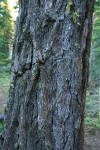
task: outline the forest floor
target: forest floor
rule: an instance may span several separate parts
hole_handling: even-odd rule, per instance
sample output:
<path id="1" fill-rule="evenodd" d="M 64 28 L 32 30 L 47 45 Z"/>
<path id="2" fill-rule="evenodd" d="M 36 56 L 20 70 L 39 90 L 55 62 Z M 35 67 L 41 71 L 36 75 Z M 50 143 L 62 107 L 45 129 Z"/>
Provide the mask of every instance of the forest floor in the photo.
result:
<path id="1" fill-rule="evenodd" d="M 4 112 L 4 108 L 7 102 L 7 97 L 0 88 L 0 113 L 3 113 Z"/>
<path id="2" fill-rule="evenodd" d="M 94 129 L 92 130 L 87 132 L 85 136 L 85 150 L 100 150 L 100 130 Z"/>

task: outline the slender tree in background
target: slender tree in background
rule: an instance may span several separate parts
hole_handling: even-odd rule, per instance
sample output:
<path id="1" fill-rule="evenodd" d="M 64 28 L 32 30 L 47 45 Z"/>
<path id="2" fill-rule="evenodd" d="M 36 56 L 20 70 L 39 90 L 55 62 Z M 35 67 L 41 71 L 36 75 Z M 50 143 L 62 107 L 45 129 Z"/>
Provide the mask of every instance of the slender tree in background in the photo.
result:
<path id="1" fill-rule="evenodd" d="M 98 31 L 100 31 L 100 0 L 96 0 L 95 2 L 94 13 L 94 25 L 93 36 L 93 40 L 91 56 L 91 60 L 90 65 L 91 63 L 90 70 L 90 80 L 91 86 L 93 82 L 93 84 L 98 86 L 99 85 L 100 75 L 100 34 L 98 34 Z"/>
<path id="2" fill-rule="evenodd" d="M 68 0 L 28 0 L 20 0 L 19 3 L 19 15 L 17 21 L 15 40 L 14 44 L 13 55 L 12 76 L 10 90 L 10 98 L 6 109 L 5 124 L 4 141 L 3 146 L 3 150 L 84 150 L 84 112 L 85 102 L 86 88 L 88 79 L 89 65 L 88 66 L 89 59 L 91 40 L 92 22 L 93 4 L 93 0 Z"/>
<path id="3" fill-rule="evenodd" d="M 4 55 L 5 53 L 5 56 L 8 56 L 9 52 L 9 46 L 12 42 L 12 34 L 13 36 L 12 24 L 13 20 L 12 22 L 12 16 L 11 18 L 9 7 L 7 1 L 8 0 L 0 0 L 0 53 L 1 51 Z"/>

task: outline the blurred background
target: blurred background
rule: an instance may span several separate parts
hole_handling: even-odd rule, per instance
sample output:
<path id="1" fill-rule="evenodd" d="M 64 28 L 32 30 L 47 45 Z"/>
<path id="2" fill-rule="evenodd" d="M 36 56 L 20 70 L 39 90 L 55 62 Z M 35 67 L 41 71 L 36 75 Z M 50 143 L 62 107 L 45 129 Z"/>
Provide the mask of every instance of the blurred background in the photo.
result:
<path id="1" fill-rule="evenodd" d="M 86 146 L 86 150 L 100 150 L 100 0 L 96 0 L 95 2 L 93 20 L 93 30 L 91 47 L 90 62 L 90 70 L 89 85 L 87 91 L 86 101 L 85 120 L 85 136 L 86 134 L 85 140 Z M 1 118 L 4 112 L 4 108 L 6 105 L 9 95 L 10 78 L 10 74 L 12 58 L 12 54 L 14 37 L 14 32 L 16 24 L 16 18 L 18 14 L 18 1 L 16 0 L 10 1 L 12 0 L 0 0 L 0 112 Z M 3 129 L 3 124 L 2 120 L 0 120 L 0 131 L 4 130 Z"/>

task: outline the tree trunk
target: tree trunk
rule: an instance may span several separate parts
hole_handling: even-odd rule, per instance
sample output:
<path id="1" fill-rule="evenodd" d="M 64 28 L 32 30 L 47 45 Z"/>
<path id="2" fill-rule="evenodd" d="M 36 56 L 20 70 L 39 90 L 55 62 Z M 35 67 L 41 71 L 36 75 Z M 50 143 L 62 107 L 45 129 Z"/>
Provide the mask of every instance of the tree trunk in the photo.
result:
<path id="1" fill-rule="evenodd" d="M 13 53 L 13 60 L 10 91 L 10 98 L 6 109 L 5 122 L 5 133 L 4 137 L 3 150 L 84 150 L 84 114 L 85 100 L 87 81 L 88 77 L 89 59 L 92 24 L 93 0 L 69 0 L 71 1 L 63 0 L 20 0 L 19 5 L 19 15 L 17 21 L 15 39 Z"/>

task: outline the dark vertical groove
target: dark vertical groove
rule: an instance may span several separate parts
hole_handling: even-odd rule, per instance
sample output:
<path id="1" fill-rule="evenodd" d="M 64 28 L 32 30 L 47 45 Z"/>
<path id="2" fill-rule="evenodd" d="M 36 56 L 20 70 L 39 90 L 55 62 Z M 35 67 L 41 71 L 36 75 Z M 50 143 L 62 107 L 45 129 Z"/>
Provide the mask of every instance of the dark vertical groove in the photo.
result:
<path id="1" fill-rule="evenodd" d="M 80 138 L 81 142 L 81 143 L 79 147 L 80 150 L 84 150 L 84 147 L 81 146 L 84 145 L 84 115 L 85 111 L 84 113 L 85 107 L 85 103 L 86 93 L 86 89 L 88 85 L 89 73 L 89 63 L 90 51 L 91 43 L 92 27 L 92 16 L 93 12 L 94 0 L 93 1 L 87 0 L 86 2 L 86 6 L 85 19 L 88 19 L 88 29 L 86 29 L 88 33 L 87 34 L 86 40 L 86 44 L 85 48 L 83 52 L 82 61 L 83 66 L 81 67 L 83 68 L 82 71 L 82 90 L 83 88 L 82 97 L 82 110 L 81 125 L 80 132 L 79 132 L 81 139 Z"/>

